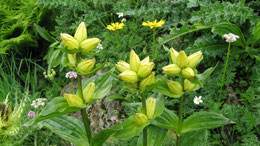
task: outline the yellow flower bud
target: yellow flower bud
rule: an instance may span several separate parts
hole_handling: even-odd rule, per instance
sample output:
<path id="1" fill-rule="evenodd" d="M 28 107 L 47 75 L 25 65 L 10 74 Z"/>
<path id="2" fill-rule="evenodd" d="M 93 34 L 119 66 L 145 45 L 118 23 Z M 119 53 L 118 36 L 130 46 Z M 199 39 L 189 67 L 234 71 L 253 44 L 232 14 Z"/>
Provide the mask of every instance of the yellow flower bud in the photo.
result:
<path id="1" fill-rule="evenodd" d="M 138 56 L 134 51 L 135 50 L 131 50 L 130 55 L 130 69 L 133 71 L 137 72 L 140 65 L 140 60 Z"/>
<path id="2" fill-rule="evenodd" d="M 143 91 L 144 90 L 146 86 L 153 84 L 155 80 L 155 72 L 152 72 L 149 76 L 142 80 L 139 85 L 140 90 Z"/>
<path id="3" fill-rule="evenodd" d="M 175 64 L 171 64 L 169 65 L 168 65 L 162 68 L 163 69 L 163 73 L 166 74 L 174 76 L 179 75 L 180 71 L 181 73 L 181 68 L 179 67 Z"/>
<path id="4" fill-rule="evenodd" d="M 194 88 L 195 90 L 196 84 L 194 84 L 190 81 L 187 79 L 185 79 L 184 82 L 184 90 L 187 92 L 189 92 L 193 90 Z"/>
<path id="5" fill-rule="evenodd" d="M 64 46 L 68 48 L 70 50 L 74 49 L 78 49 L 79 48 L 79 44 L 77 40 L 73 37 L 70 35 L 65 33 L 61 33 L 60 35 Z"/>
<path id="6" fill-rule="evenodd" d="M 82 42 L 81 42 L 80 46 L 81 50 L 83 53 L 87 53 L 93 50 L 93 49 L 102 41 L 97 38 L 89 38 L 91 39 L 87 39 Z"/>
<path id="7" fill-rule="evenodd" d="M 83 101 L 78 95 L 72 94 L 64 94 L 64 97 L 69 105 L 70 106 L 78 106 L 83 105 Z"/>
<path id="8" fill-rule="evenodd" d="M 75 35 L 74 33 L 74 38 L 80 43 L 85 40 L 87 39 L 87 31 L 86 26 L 84 22 L 81 22 L 77 29 Z"/>
<path id="9" fill-rule="evenodd" d="M 154 66 L 154 63 L 152 62 L 149 63 L 144 65 L 141 64 L 139 68 L 137 73 L 139 77 L 144 78 L 151 73 L 152 70 Z"/>
<path id="10" fill-rule="evenodd" d="M 138 81 L 138 77 L 136 73 L 136 72 L 130 70 L 126 70 L 128 71 L 125 71 L 119 75 L 119 78 L 124 81 L 128 83 L 136 83 Z"/>
<path id="11" fill-rule="evenodd" d="M 68 60 L 71 65 L 76 66 L 76 54 L 68 54 Z"/>
<path id="12" fill-rule="evenodd" d="M 188 67 L 195 68 L 199 61 L 202 57 L 202 52 L 200 51 L 197 52 L 192 54 L 193 55 L 188 56 Z"/>
<path id="13" fill-rule="evenodd" d="M 95 83 L 91 82 L 93 83 L 89 83 L 85 88 L 83 91 L 83 98 L 86 103 L 90 103 L 88 102 L 94 97 L 95 89 Z"/>
<path id="14" fill-rule="evenodd" d="M 80 73 L 85 74 L 90 72 L 94 68 L 95 62 L 95 58 L 92 59 L 84 60 L 79 63 L 77 67 L 78 71 L 80 71 Z"/>
<path id="15" fill-rule="evenodd" d="M 170 92 L 174 94 L 178 94 L 182 93 L 182 85 L 178 82 L 170 80 L 168 80 L 167 83 L 168 88 Z"/>
<path id="16" fill-rule="evenodd" d="M 184 77 L 189 79 L 194 77 L 195 75 L 195 74 L 192 68 L 188 67 L 187 67 L 181 71 L 183 72 L 181 73 Z"/>
<path id="17" fill-rule="evenodd" d="M 175 49 L 171 48 L 170 51 L 171 59 L 173 64 L 176 64 L 177 62 L 177 57 L 179 54 Z"/>
<path id="18" fill-rule="evenodd" d="M 177 62 L 176 62 L 179 67 L 182 68 L 186 67 L 188 63 L 188 59 L 186 54 L 183 50 L 181 51 L 180 51 L 178 56 L 177 57 Z"/>
<path id="19" fill-rule="evenodd" d="M 124 61 L 120 60 L 121 61 L 117 62 L 116 67 L 120 72 L 123 72 L 127 70 L 130 70 L 130 65 Z"/>
<path id="20" fill-rule="evenodd" d="M 146 100 L 146 105 L 147 115 L 148 119 L 153 119 L 156 105 L 156 99 L 155 98 L 151 98 L 151 97 Z"/>
<path id="21" fill-rule="evenodd" d="M 140 126 L 144 124 L 148 123 L 148 119 L 146 115 L 142 113 L 136 113 L 134 117 L 135 121 L 138 126 Z"/>
<path id="22" fill-rule="evenodd" d="M 146 58 L 141 61 L 141 65 L 144 65 L 149 63 L 150 62 L 149 57 L 148 55 Z"/>

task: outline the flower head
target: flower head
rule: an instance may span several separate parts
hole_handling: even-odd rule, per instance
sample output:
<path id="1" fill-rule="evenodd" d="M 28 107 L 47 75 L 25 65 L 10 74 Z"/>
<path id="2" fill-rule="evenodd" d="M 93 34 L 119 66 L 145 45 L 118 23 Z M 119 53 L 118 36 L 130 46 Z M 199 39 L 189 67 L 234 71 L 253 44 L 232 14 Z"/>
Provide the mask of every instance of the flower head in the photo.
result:
<path id="1" fill-rule="evenodd" d="M 119 18 L 123 17 L 123 12 L 119 12 L 118 14 L 117 12 L 118 18 Z"/>
<path id="2" fill-rule="evenodd" d="M 193 101 L 194 103 L 198 105 L 204 101 L 201 100 L 202 96 L 197 97 L 196 95 Z"/>
<path id="3" fill-rule="evenodd" d="M 160 20 L 158 23 L 157 20 L 152 21 L 154 22 L 146 21 L 148 22 L 143 22 L 142 24 L 143 26 L 147 26 L 151 28 L 151 29 L 159 27 L 163 27 L 161 26 L 165 24 L 165 21 L 164 20 Z"/>
<path id="4" fill-rule="evenodd" d="M 226 40 L 226 42 L 235 42 L 238 38 L 239 40 L 239 36 L 232 33 L 227 33 L 229 34 L 224 34 L 223 36 Z"/>
<path id="5" fill-rule="evenodd" d="M 118 122 L 118 119 L 115 117 L 111 117 L 111 120 L 114 124 Z"/>
<path id="6" fill-rule="evenodd" d="M 99 43 L 97 46 L 97 48 L 102 50 L 103 48 L 102 44 Z"/>
<path id="7" fill-rule="evenodd" d="M 48 70 L 46 74 L 46 72 L 43 72 L 43 74 L 47 80 L 48 79 L 53 80 L 55 75 L 56 75 L 56 71 L 55 73 L 54 69 L 50 69 L 52 70 Z"/>
<path id="8" fill-rule="evenodd" d="M 126 18 L 122 18 L 121 22 L 126 22 Z"/>
<path id="9" fill-rule="evenodd" d="M 108 24 L 106 28 L 109 30 L 116 31 L 114 30 L 122 29 L 125 24 L 124 23 L 120 23 L 116 22 L 117 23 L 111 23 L 109 26 Z"/>
<path id="10" fill-rule="evenodd" d="M 35 116 L 35 112 L 33 111 L 29 111 L 27 115 L 29 117 L 34 117 Z"/>
<path id="11" fill-rule="evenodd" d="M 32 102 L 31 106 L 35 108 L 38 108 L 40 106 L 44 106 L 45 104 L 46 99 L 44 98 L 39 98 L 33 101 Z"/>
<path id="12" fill-rule="evenodd" d="M 77 73 L 73 71 L 68 71 L 70 72 L 66 73 L 66 76 L 64 77 L 68 78 L 72 79 L 70 78 L 75 78 L 76 80 L 77 76 Z"/>

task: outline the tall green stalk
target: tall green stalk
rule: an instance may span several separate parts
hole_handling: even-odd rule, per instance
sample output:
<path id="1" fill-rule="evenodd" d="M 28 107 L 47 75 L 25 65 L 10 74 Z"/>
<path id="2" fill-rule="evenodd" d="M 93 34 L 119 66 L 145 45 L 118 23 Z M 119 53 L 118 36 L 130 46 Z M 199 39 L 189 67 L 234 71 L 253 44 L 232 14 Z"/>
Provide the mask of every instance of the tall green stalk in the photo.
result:
<path id="1" fill-rule="evenodd" d="M 224 71 L 222 77 L 221 85 L 219 86 L 221 86 L 220 89 L 220 93 L 219 97 L 218 102 L 219 103 L 221 99 L 222 90 L 223 84 L 225 77 L 227 66 L 229 58 L 230 52 L 231 42 L 229 42 L 228 48 L 227 59 L 225 65 Z"/>
<path id="2" fill-rule="evenodd" d="M 139 28 L 138 22 L 138 18 L 137 11 L 139 3 L 139 0 L 137 0 L 136 6 L 135 9 L 135 13 L 136 21 L 136 25 L 137 29 L 135 30 L 139 31 L 138 26 Z"/>
<path id="3" fill-rule="evenodd" d="M 143 146 L 147 146 L 147 128 L 146 126 L 143 130 Z M 142 93 L 142 109 L 145 114 L 146 115 L 147 115 L 146 104 L 146 99 L 144 95 Z"/>
<path id="4" fill-rule="evenodd" d="M 156 57 L 155 44 L 155 34 L 156 30 L 157 29 L 153 28 L 153 42 L 152 55 L 154 60 Z"/>
<path id="5" fill-rule="evenodd" d="M 182 128 L 182 120 L 183 116 L 182 118 L 183 106 L 183 96 L 180 97 L 179 111 L 178 115 L 179 119 L 178 126 L 178 133 L 180 133 Z M 179 146 L 181 145 L 181 136 L 178 135 L 177 138 L 176 145 Z"/>
<path id="6" fill-rule="evenodd" d="M 90 122 L 87 115 L 86 110 L 86 108 L 85 108 L 81 110 L 81 114 L 83 121 L 85 129 L 89 142 L 90 144 L 92 137 L 92 135 L 90 127 Z M 78 87 L 78 94 L 80 98 L 81 96 L 81 98 L 84 102 L 83 95 L 82 84 L 81 75 L 78 75 L 77 79 Z M 77 55 L 77 62 L 79 62 L 81 57 Z"/>

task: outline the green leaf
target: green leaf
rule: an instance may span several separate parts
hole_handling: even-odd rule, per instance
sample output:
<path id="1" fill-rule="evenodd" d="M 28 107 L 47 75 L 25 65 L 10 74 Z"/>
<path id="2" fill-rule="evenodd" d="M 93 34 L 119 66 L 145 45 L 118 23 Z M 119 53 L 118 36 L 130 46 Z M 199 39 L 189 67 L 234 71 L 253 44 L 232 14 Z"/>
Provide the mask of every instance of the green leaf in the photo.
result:
<path id="1" fill-rule="evenodd" d="M 181 133 L 182 134 L 192 131 L 206 129 L 212 129 L 229 124 L 233 123 L 231 120 L 225 117 L 224 116 L 214 112 L 206 112 L 202 111 L 204 112 L 197 112 L 190 116 L 186 119 L 183 121 Z"/>
<path id="2" fill-rule="evenodd" d="M 213 67 L 211 67 L 206 70 L 201 74 L 197 74 L 197 76 L 198 80 L 202 83 L 206 80 L 215 69 L 218 65 L 218 63 Z"/>
<path id="3" fill-rule="evenodd" d="M 86 134 L 84 130 L 85 129 L 83 123 L 79 120 L 73 117 L 69 116 L 58 116 L 60 117 L 55 117 L 38 123 L 39 126 L 41 127 L 45 127 L 57 134 L 64 139 L 69 141 L 79 146 L 89 146 L 88 139 Z"/>
<path id="4" fill-rule="evenodd" d="M 53 39 L 55 38 L 51 36 L 47 31 L 47 30 L 34 23 L 34 27 L 35 29 L 41 37 L 50 42 L 53 43 L 57 40 Z"/>
<path id="5" fill-rule="evenodd" d="M 253 36 L 254 40 L 252 46 L 252 48 L 255 44 L 259 44 L 260 42 L 260 23 L 259 21 L 253 33 Z"/>
<path id="6" fill-rule="evenodd" d="M 97 100 L 102 98 L 106 96 L 110 91 L 112 86 L 112 82 L 114 79 L 114 78 L 111 74 L 111 72 L 107 72 L 107 73 L 100 75 L 96 75 L 92 77 L 85 82 L 83 84 L 83 90 L 90 82 L 94 82 L 95 84 L 95 94 L 93 99 L 91 99 L 90 104 Z"/>
<path id="7" fill-rule="evenodd" d="M 144 128 L 148 125 L 149 125 L 149 123 L 139 126 L 135 123 L 134 115 L 132 116 L 130 116 L 125 122 L 124 120 L 123 129 L 115 133 L 113 136 L 114 137 L 121 139 L 128 139 L 133 137 L 139 135 L 143 129 Z"/>
<path id="8" fill-rule="evenodd" d="M 224 34 L 232 33 L 239 36 L 240 38 L 236 41 L 232 43 L 232 44 L 236 45 L 241 46 L 244 48 L 246 48 L 247 45 L 245 40 L 244 36 L 239 27 L 234 24 L 228 22 L 225 22 L 218 24 L 213 27 L 211 31 L 214 33 L 215 33 L 221 36 L 222 38 Z"/>
<path id="9" fill-rule="evenodd" d="M 179 120 L 176 114 L 172 111 L 165 108 L 163 112 L 160 116 L 156 118 L 152 121 L 151 122 L 152 125 L 155 125 L 159 127 L 169 129 L 175 131 L 173 132 L 177 132 L 178 128 L 178 120 Z"/>
<path id="10" fill-rule="evenodd" d="M 122 129 L 122 125 L 118 122 L 117 124 L 112 127 L 112 128 L 100 131 L 99 133 L 92 138 L 91 142 L 91 146 L 102 146 L 103 143 L 113 134 L 117 132 Z"/>
<path id="11" fill-rule="evenodd" d="M 71 112 L 78 111 L 82 109 L 86 108 L 86 106 L 69 106 L 65 98 L 63 97 L 57 97 L 48 102 L 48 103 L 43 109 L 40 114 L 36 115 L 36 116 L 33 121 L 34 123 L 39 122 L 43 120 L 49 119 L 54 117 L 66 114 Z"/>
<path id="12" fill-rule="evenodd" d="M 196 130 L 198 131 L 194 131 L 186 133 L 181 137 L 181 145 L 184 146 L 208 146 L 208 138 L 209 134 L 208 130 Z"/>
<path id="13" fill-rule="evenodd" d="M 156 126 L 150 125 L 148 126 L 147 127 L 147 145 L 150 146 L 162 146 L 162 144 L 163 144 L 168 131 L 168 129 L 160 128 Z M 142 134 L 141 134 L 138 139 L 138 146 L 143 146 L 143 138 Z"/>
<path id="14" fill-rule="evenodd" d="M 210 24 L 197 23 L 191 26 L 188 25 L 188 23 L 186 23 L 180 28 L 175 28 L 171 29 L 170 33 L 169 35 L 165 35 L 162 37 L 160 37 L 158 41 L 159 41 L 160 46 L 161 46 L 166 43 L 181 36 L 185 35 L 192 32 L 204 29 L 208 29 L 213 27 L 214 25 L 214 23 Z"/>

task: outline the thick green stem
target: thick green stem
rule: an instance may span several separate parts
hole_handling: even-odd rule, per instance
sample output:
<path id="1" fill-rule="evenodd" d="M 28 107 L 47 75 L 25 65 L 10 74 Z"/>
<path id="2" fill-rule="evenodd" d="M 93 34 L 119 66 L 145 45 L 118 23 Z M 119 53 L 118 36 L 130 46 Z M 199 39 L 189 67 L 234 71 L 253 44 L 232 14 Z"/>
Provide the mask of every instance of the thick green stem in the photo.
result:
<path id="1" fill-rule="evenodd" d="M 179 113 L 178 117 L 179 117 L 178 129 L 178 133 L 180 133 L 182 128 L 182 120 L 183 116 L 182 118 L 183 104 L 183 96 L 181 96 L 180 99 L 179 109 Z M 179 146 L 181 145 L 181 136 L 179 135 L 177 135 L 177 140 L 176 145 Z"/>
<path id="2" fill-rule="evenodd" d="M 146 99 L 144 95 L 142 93 L 142 109 L 145 115 L 147 115 L 146 104 Z M 147 146 L 147 128 L 146 126 L 143 130 L 143 146 Z"/>
<path id="3" fill-rule="evenodd" d="M 87 136 L 90 144 L 92 137 L 90 126 L 90 122 L 87 116 L 86 110 L 85 108 L 81 110 L 81 114 L 83 121 L 86 133 L 87 133 Z M 77 79 L 78 83 L 78 92 L 79 96 L 83 99 L 82 100 L 84 100 L 83 98 L 82 85 L 81 77 L 79 74 Z"/>
<path id="4" fill-rule="evenodd" d="M 229 42 L 228 50 L 226 62 L 224 70 L 222 77 L 221 85 L 219 86 L 221 86 L 220 89 L 220 94 L 218 99 L 218 103 L 219 103 L 221 99 L 222 89 L 225 77 L 227 67 L 230 53 L 231 42 Z"/>
<path id="5" fill-rule="evenodd" d="M 156 57 L 155 43 L 155 34 L 156 30 L 157 29 L 153 28 L 153 42 L 152 55 L 154 60 Z"/>
<path id="6" fill-rule="evenodd" d="M 71 83 L 70 92 L 72 95 L 73 89 L 73 78 L 71 78 Z"/>

